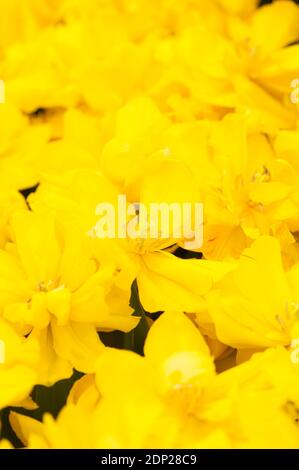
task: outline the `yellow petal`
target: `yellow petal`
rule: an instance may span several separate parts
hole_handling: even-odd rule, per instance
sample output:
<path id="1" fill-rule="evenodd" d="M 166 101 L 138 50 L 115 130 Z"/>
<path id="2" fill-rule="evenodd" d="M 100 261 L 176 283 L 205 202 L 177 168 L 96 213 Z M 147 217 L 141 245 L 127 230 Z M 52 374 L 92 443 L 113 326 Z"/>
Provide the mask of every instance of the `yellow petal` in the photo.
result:
<path id="1" fill-rule="evenodd" d="M 145 309 L 152 312 L 164 310 L 185 311 L 189 312 L 201 310 L 203 304 L 203 296 L 207 294 L 212 287 L 214 283 L 227 273 L 233 267 L 230 263 L 207 261 L 195 259 L 187 260 L 180 259 L 168 253 L 162 252 L 158 252 L 144 255 L 141 268 L 137 278 L 139 291 L 141 302 Z"/>
<path id="2" fill-rule="evenodd" d="M 37 287 L 42 282 L 46 283 L 55 280 L 57 272 L 60 253 L 60 250 L 55 231 L 54 219 L 50 213 L 38 214 L 34 214 L 28 211 L 21 211 L 15 213 L 13 217 L 12 224 L 19 254 L 25 271 L 34 287 Z"/>
<path id="3" fill-rule="evenodd" d="M 299 35 L 299 8 L 291 1 L 278 1 L 270 5 L 266 5 L 259 9 L 257 9 L 252 21 L 252 37 L 257 47 L 261 49 L 264 54 L 268 54 L 273 51 L 282 47 L 298 39 Z M 269 27 L 271 27 L 272 34 L 268 35 Z M 283 17 L 283 23 L 281 20 Z"/>
<path id="4" fill-rule="evenodd" d="M 53 342 L 55 350 L 59 356 L 65 360 L 70 361 L 73 367 L 80 371 L 87 373 L 92 373 L 95 369 L 95 361 L 103 351 L 104 347 L 101 342 L 97 334 L 95 327 L 89 324 L 83 324 L 72 322 L 65 326 L 60 326 L 52 319 Z"/>

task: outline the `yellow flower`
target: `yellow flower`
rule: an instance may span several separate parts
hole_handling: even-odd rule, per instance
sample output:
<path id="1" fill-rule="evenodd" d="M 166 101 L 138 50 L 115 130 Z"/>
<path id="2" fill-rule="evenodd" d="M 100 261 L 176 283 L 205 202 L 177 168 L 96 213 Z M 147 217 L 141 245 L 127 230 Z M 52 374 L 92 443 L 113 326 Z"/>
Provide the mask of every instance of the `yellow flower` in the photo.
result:
<path id="1" fill-rule="evenodd" d="M 0 87 L 5 84 L 5 103 L 0 103 L 0 408 L 13 407 L 9 423 L 21 441 L 28 448 L 299 448 L 299 388 L 299 127 L 296 83 L 299 79 L 299 6 L 290 0 L 276 1 L 261 7 L 259 0 L 0 0 Z M 68 393 L 56 419 L 47 412 L 40 422 L 26 415 L 36 406 L 33 400 L 39 393 L 38 384 L 49 386 L 64 378 L 68 390 L 74 368 L 83 374 Z M 112 349 L 102 344 L 102 331 L 109 345 L 123 343 L 129 350 Z M 11 448 L 3 432 L 0 448 Z M 38 413 L 53 409 L 42 405 Z"/>
<path id="2" fill-rule="evenodd" d="M 290 352 L 282 348 L 274 348 L 254 355 L 250 360 L 239 366 L 232 368 L 217 376 L 208 389 L 212 402 L 234 391 L 234 404 L 232 409 L 233 423 L 236 418 L 236 413 L 239 413 L 239 425 L 235 430 L 235 436 L 237 447 L 248 448 L 298 448 L 299 442 L 298 417 L 298 364 L 294 364 L 290 359 Z M 215 413 L 217 419 L 218 410 L 210 410 Z"/>
<path id="3" fill-rule="evenodd" d="M 127 308 L 124 313 L 127 317 L 127 321 L 117 309 L 110 312 L 107 297 L 114 286 L 113 276 L 115 269 L 112 264 L 104 263 L 99 267 L 88 244 L 88 239 L 84 240 L 72 229 L 64 232 L 59 229 L 52 214 L 48 211 L 38 215 L 28 211 L 15 212 L 12 222 L 13 243 L 7 245 L 6 250 L 1 250 L 0 297 L 0 306 L 2 315 L 11 322 L 15 323 L 23 332 L 39 339 L 41 346 L 41 365 L 44 375 L 43 381 L 54 381 L 71 373 L 71 366 L 83 371 L 92 371 L 94 360 L 103 348 L 97 335 L 97 328 L 119 328 L 127 331 L 136 325 L 138 318 L 130 318 L 131 311 Z M 118 325 L 117 317 L 120 321 Z"/>
<path id="4" fill-rule="evenodd" d="M 19 417 L 18 422 L 22 429 L 23 435 L 25 430 L 30 447 L 40 446 L 55 447 L 104 447 L 117 448 L 158 446 L 163 447 L 174 447 L 178 444 L 195 445 L 197 437 L 192 434 L 194 423 L 188 424 L 187 412 L 194 404 L 190 399 L 193 393 L 199 393 L 214 374 L 213 362 L 206 345 L 198 332 L 192 324 L 183 314 L 174 312 L 163 315 L 153 326 L 148 337 L 145 350 L 146 358 L 142 358 L 131 352 L 111 349 L 106 351 L 98 364 L 96 380 L 101 398 L 100 403 L 91 409 L 86 404 L 86 397 L 93 387 L 93 382 L 88 388 L 84 387 L 77 404 L 69 403 L 59 416 L 57 422 L 47 416 L 41 429 L 34 429 L 34 422 L 30 421 L 26 423 L 27 418 Z M 176 331 L 181 331 L 182 335 L 178 339 L 172 334 Z M 85 427 L 89 418 L 89 429 L 83 433 Z M 82 424 L 74 426 L 75 421 Z M 169 338 L 165 341 L 165 332 Z M 107 367 L 111 368 L 107 375 Z M 72 426 L 73 432 L 69 433 Z"/>
<path id="5" fill-rule="evenodd" d="M 203 203 L 204 211 L 203 247 L 200 249 L 208 259 L 220 260 L 230 258 L 238 258 L 243 249 L 250 245 L 252 241 L 262 235 L 275 235 L 281 242 L 284 252 L 290 251 L 290 247 L 295 241 L 293 234 L 297 229 L 298 207 L 298 176 L 295 155 L 291 160 L 286 152 L 274 152 L 271 139 L 261 133 L 250 133 L 246 120 L 240 114 L 229 113 L 220 121 L 201 120 L 196 122 L 175 124 L 167 127 L 160 138 L 160 149 L 167 148 L 169 153 L 168 162 L 173 157 L 190 171 L 198 200 Z M 147 175 L 154 170 L 150 167 L 154 158 L 147 157 L 147 164 L 143 170 Z M 183 192 L 183 181 L 181 176 L 181 186 Z M 228 135 L 232 136 L 230 140 L 226 140 Z M 156 197 L 157 191 L 152 197 Z"/>
<path id="6" fill-rule="evenodd" d="M 0 125 L 1 129 L 0 142 L 0 182 L 2 189 L 15 189 L 19 190 L 34 186 L 38 181 L 38 174 L 36 166 L 36 161 L 40 159 L 50 135 L 50 131 L 47 125 L 39 124 L 32 126 L 29 121 L 18 109 L 11 105 L 7 104 L 0 104 Z"/>
<path id="7" fill-rule="evenodd" d="M 299 35 L 298 23 L 299 7 L 290 1 L 279 1 L 258 9 L 245 20 L 228 15 L 226 25 L 227 35 L 199 23 L 184 29 L 181 35 L 173 41 L 172 53 L 168 55 L 168 68 L 174 70 L 174 64 L 179 64 L 172 77 L 172 83 L 179 82 L 194 101 L 221 108 L 225 114 L 228 108 L 234 109 L 245 116 L 252 130 L 275 134 L 279 128 L 293 128 L 296 124 L 296 108 L 289 102 L 290 83 L 298 74 L 298 45 L 285 47 L 297 40 Z M 267 33 L 270 25 L 273 32 L 271 39 Z M 209 113 L 204 110 L 200 112 L 205 116 Z M 278 27 L 284 17 L 283 27 Z"/>
<path id="8" fill-rule="evenodd" d="M 162 315 L 151 328 L 145 346 L 145 358 L 131 352 L 108 349 L 101 355 L 98 361 L 95 386 L 94 376 L 86 376 L 75 385 L 68 403 L 55 420 L 47 414 L 42 424 L 23 416 L 14 414 L 12 421 L 18 436 L 31 448 L 82 448 L 218 448 L 227 447 L 240 448 L 265 447 L 269 448 L 284 447 L 298 448 L 299 432 L 297 424 L 298 402 L 298 365 L 292 364 L 287 351 L 282 348 L 270 349 L 264 353 L 257 354 L 249 361 L 217 375 L 208 349 L 199 332 L 183 313 L 169 312 Z"/>
<path id="9" fill-rule="evenodd" d="M 296 264 L 289 273 L 285 272 L 282 262 L 279 243 L 274 237 L 260 237 L 247 249 L 242 254 L 235 270 L 220 282 L 217 288 L 212 292 L 208 301 L 209 312 L 215 324 L 217 337 L 223 342 L 237 348 L 262 349 L 277 345 L 290 345 L 292 337 L 292 329 L 296 321 L 296 305 L 298 293 L 292 286 L 289 278 L 298 279 L 298 269 Z"/>
<path id="10" fill-rule="evenodd" d="M 79 93 L 75 81 L 70 76 L 78 56 L 80 40 L 80 30 L 74 24 L 67 27 L 58 25 L 43 29 L 36 37 L 24 42 L 17 42 L 5 51 L 4 59 L 1 65 L 1 77 L 5 82 L 6 98 L 7 102 L 11 103 L 24 112 L 31 113 L 42 108 L 55 108 L 73 106 L 79 102 Z"/>
<path id="11" fill-rule="evenodd" d="M 104 147 L 101 157 L 101 167 L 108 178 L 119 187 L 120 193 L 127 193 L 131 201 L 138 201 L 139 195 L 138 191 L 140 184 L 139 180 L 144 174 L 143 172 L 147 158 L 159 151 L 163 154 L 163 149 L 161 140 L 165 129 L 170 126 L 170 122 L 159 110 L 154 101 L 147 97 L 139 97 L 129 102 L 117 111 L 115 122 L 115 129 L 113 137 Z M 164 151 L 165 157 L 169 156 L 166 145 Z"/>
<path id="12" fill-rule="evenodd" d="M 128 237 L 122 240 L 117 239 L 117 234 L 110 240 L 97 238 L 95 230 L 95 249 L 99 260 L 108 259 L 117 265 L 118 271 L 116 278 L 117 285 L 123 289 L 130 289 L 132 283 L 136 277 L 140 296 L 144 309 L 152 312 L 169 309 L 180 309 L 191 312 L 201 309 L 203 297 L 221 277 L 231 269 L 231 263 L 218 262 L 194 259 L 183 260 L 164 250 L 175 244 L 184 245 L 184 239 L 178 240 L 174 238 L 171 228 L 169 237 L 140 238 Z M 63 178 L 55 177 L 42 184 L 36 193 L 29 197 L 31 206 L 42 213 L 45 207 L 57 210 L 59 221 L 63 224 L 71 224 L 79 228 L 83 238 L 97 223 L 96 208 L 100 202 L 109 202 L 117 207 L 117 189 L 100 174 L 91 171 L 66 173 Z M 180 161 L 159 156 L 149 160 L 147 173 L 141 178 L 140 189 L 140 202 L 147 206 L 150 202 L 184 203 L 197 201 L 197 186 L 190 181 L 191 173 Z M 79 200 L 79 207 L 75 202 Z"/>
<path id="13" fill-rule="evenodd" d="M 30 39 L 39 33 L 46 26 L 58 20 L 58 7 L 60 6 L 61 0 L 43 0 L 39 1 L 35 0 L 29 0 L 21 3 L 17 0 L 1 0 L 0 7 L 2 13 L 0 23 L 0 27 L 1 45 L 5 47 L 9 46 L 14 43 Z"/>
<path id="14" fill-rule="evenodd" d="M 0 376 L 0 385 L 1 389 L 0 396 L 0 405 L 1 409 L 7 406 L 22 406 L 21 402 L 27 398 L 31 390 L 38 380 L 38 371 L 39 345 L 37 340 L 32 338 L 23 338 L 4 320 L 0 318 L 0 347 L 1 351 Z"/>
<path id="15" fill-rule="evenodd" d="M 201 127 L 202 136 L 204 141 L 202 145 L 202 158 L 203 178 L 199 172 L 197 176 L 203 197 L 205 211 L 204 244 L 202 250 L 206 257 L 210 259 L 223 259 L 233 257 L 239 257 L 242 250 L 251 244 L 252 240 L 256 239 L 261 235 L 275 235 L 280 241 L 285 251 L 295 241 L 291 231 L 297 228 L 295 224 L 298 212 L 298 174 L 295 167 L 288 161 L 281 158 L 273 152 L 271 142 L 265 135 L 254 133 L 249 133 L 247 123 L 239 114 L 229 114 L 222 121 L 210 124 L 208 130 L 206 125 Z M 231 135 L 233 140 L 227 141 L 226 135 Z M 195 164 L 190 158 L 189 165 Z M 187 135 L 192 137 L 191 131 Z"/>
<path id="16" fill-rule="evenodd" d="M 9 221 L 11 213 L 18 209 L 26 209 L 26 203 L 22 195 L 8 187 L 2 186 L 0 193 L 0 248 L 3 248 L 5 244 L 10 238 L 10 232 Z"/>

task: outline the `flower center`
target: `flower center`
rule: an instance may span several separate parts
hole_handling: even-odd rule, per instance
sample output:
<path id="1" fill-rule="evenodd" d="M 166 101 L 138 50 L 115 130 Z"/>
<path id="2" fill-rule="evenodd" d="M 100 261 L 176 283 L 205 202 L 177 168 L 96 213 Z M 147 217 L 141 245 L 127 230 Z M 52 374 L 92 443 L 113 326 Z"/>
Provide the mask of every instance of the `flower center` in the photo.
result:
<path id="1" fill-rule="evenodd" d="M 44 293 L 51 291 L 55 286 L 55 285 L 54 281 L 50 280 L 47 282 L 43 281 L 39 282 L 36 288 L 38 292 L 46 292 Z"/>
<path id="2" fill-rule="evenodd" d="M 264 165 L 263 165 L 261 170 L 256 172 L 253 176 L 251 180 L 255 183 L 265 183 L 270 181 L 271 179 L 271 175 L 269 169 Z"/>

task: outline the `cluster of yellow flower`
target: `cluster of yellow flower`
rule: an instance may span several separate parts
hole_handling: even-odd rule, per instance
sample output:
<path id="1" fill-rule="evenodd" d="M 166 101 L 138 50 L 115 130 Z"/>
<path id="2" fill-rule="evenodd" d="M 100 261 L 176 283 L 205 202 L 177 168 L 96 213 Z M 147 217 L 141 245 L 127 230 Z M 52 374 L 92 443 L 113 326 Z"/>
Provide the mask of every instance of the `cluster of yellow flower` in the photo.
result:
<path id="1" fill-rule="evenodd" d="M 4 356 L 0 369 L 0 409 L 9 409 L 10 427 L 23 445 L 32 448 L 202 448 L 299 447 L 299 312 L 299 110 L 295 86 L 299 77 L 299 7 L 293 1 L 279 1 L 260 7 L 255 0 L 7 0 L 0 0 L 0 79 L 5 83 L 5 102 L 0 105 L 0 337 Z M 96 205 L 106 201 L 116 206 L 119 194 L 125 195 L 129 203 L 202 201 L 204 209 L 203 245 L 198 250 L 185 250 L 183 239 L 100 238 L 89 234 L 97 222 Z M 73 385 L 57 418 L 46 413 L 39 422 L 31 412 L 36 406 L 32 392 L 41 385 L 50 386 L 63 379 Z M 106 340 L 119 330 L 122 343 L 110 348 Z M 1 448 L 12 447 L 2 426 Z M 71 377 L 74 369 L 82 374 L 76 382 Z M 144 342 L 144 356 L 135 344 Z"/>

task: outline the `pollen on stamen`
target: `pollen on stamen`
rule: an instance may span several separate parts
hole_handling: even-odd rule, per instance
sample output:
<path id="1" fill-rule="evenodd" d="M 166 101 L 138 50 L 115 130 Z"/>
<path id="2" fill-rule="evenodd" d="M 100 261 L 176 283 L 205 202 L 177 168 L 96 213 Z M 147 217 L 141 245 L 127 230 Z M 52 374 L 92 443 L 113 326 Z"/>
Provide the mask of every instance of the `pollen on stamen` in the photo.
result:
<path id="1" fill-rule="evenodd" d="M 268 168 L 264 165 L 263 164 L 261 171 L 258 171 L 253 175 L 252 180 L 255 183 L 265 183 L 270 181 L 271 179 L 271 174 Z"/>
<path id="2" fill-rule="evenodd" d="M 52 288 L 54 284 L 55 283 L 51 280 L 47 282 L 43 281 L 39 282 L 37 286 L 37 290 L 40 292 L 49 292 Z"/>

